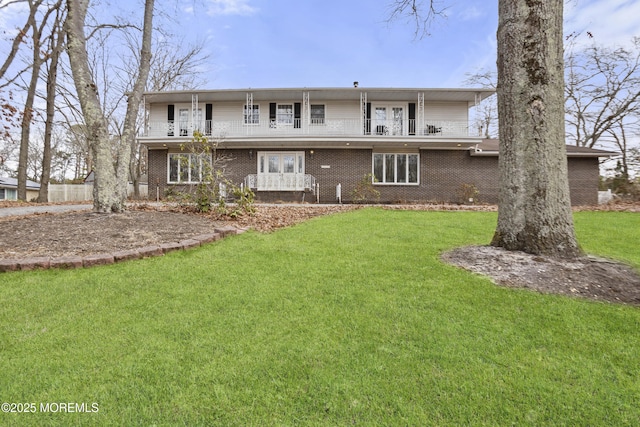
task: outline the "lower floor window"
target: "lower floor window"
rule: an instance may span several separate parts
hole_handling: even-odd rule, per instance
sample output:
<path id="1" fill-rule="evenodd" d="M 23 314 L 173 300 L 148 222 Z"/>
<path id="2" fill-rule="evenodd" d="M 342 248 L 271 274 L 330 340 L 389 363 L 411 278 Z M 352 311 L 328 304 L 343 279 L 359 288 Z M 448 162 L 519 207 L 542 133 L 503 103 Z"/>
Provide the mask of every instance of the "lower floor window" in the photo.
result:
<path id="1" fill-rule="evenodd" d="M 211 159 L 210 155 L 190 153 L 169 153 L 169 177 L 168 182 L 173 183 L 186 183 L 201 182 L 210 170 L 211 166 Z"/>
<path id="2" fill-rule="evenodd" d="M 0 188 L 0 200 L 17 200 L 17 191 L 14 189 L 8 189 Z"/>
<path id="3" fill-rule="evenodd" d="M 419 154 L 386 153 L 373 153 L 373 175 L 376 183 L 395 184 L 418 184 L 418 176 Z"/>

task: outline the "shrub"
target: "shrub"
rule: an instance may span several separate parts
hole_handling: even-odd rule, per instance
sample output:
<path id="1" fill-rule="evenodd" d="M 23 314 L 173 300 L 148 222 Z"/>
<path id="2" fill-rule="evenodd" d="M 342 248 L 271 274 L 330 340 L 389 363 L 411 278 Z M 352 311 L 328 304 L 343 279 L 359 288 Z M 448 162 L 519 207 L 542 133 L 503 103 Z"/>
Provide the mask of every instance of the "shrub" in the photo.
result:
<path id="1" fill-rule="evenodd" d="M 474 204 L 479 202 L 478 198 L 479 192 L 477 188 L 474 184 L 463 183 L 459 186 L 458 191 L 458 196 L 462 204 Z"/>
<path id="2" fill-rule="evenodd" d="M 254 200 L 254 193 L 248 188 L 239 187 L 225 176 L 225 166 L 232 158 L 228 156 L 219 155 L 217 151 L 221 139 L 210 140 L 199 132 L 194 132 L 193 139 L 188 143 L 181 146 L 182 150 L 201 157 L 200 168 L 200 182 L 187 187 L 186 191 L 178 191 L 179 195 L 177 199 L 193 206 L 198 212 L 205 213 L 210 212 L 215 204 L 217 214 L 236 217 L 246 214 L 252 214 L 256 211 L 253 206 Z M 228 205 L 228 201 L 235 202 L 233 206 Z"/>
<path id="3" fill-rule="evenodd" d="M 369 174 L 364 175 L 362 179 L 357 183 L 355 188 L 351 193 L 353 203 L 363 203 L 378 202 L 380 198 L 380 192 L 374 187 L 373 183 L 378 181 L 370 172 Z"/>

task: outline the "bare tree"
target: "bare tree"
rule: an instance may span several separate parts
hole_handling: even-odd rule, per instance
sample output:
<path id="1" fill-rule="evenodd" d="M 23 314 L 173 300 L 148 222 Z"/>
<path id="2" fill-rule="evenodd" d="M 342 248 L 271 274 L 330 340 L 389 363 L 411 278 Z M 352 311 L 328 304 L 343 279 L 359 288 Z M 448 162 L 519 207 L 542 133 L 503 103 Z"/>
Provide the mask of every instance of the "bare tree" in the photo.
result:
<path id="1" fill-rule="evenodd" d="M 614 144 L 620 152 L 618 159 L 620 163 L 620 178 L 626 180 L 628 184 L 631 182 L 634 168 L 634 149 L 638 148 L 632 146 L 631 137 L 640 135 L 640 117 L 636 114 L 622 117 L 608 129 L 601 139 L 606 139 Z"/>
<path id="2" fill-rule="evenodd" d="M 135 138 L 135 120 L 148 75 L 151 52 L 151 38 L 154 0 L 145 1 L 144 24 L 143 22 L 141 61 L 138 79 L 128 97 L 123 136 L 117 148 L 117 155 L 115 163 L 112 154 L 112 141 L 109 135 L 107 121 L 98 98 L 97 87 L 90 72 L 84 28 L 88 10 L 88 0 L 67 0 L 67 24 L 66 28 L 69 59 L 75 85 L 82 109 L 87 132 L 87 137 L 92 148 L 95 163 L 94 200 L 94 211 L 103 213 L 120 212 L 124 209 L 129 174 L 130 138 Z"/>
<path id="3" fill-rule="evenodd" d="M 122 143 L 123 147 L 122 152 L 128 153 L 120 159 L 118 165 L 118 174 L 121 176 L 126 176 L 127 180 L 120 180 L 121 185 L 119 192 L 123 200 L 126 199 L 129 179 L 131 172 L 131 156 L 135 154 L 138 116 L 142 99 L 143 93 L 146 87 L 150 70 L 152 54 L 151 52 L 152 44 L 153 0 L 147 0 L 145 4 L 144 25 L 139 59 L 139 72 L 133 86 L 133 90 L 129 95 L 127 99 L 127 109 L 125 117 L 122 139 Z"/>
<path id="4" fill-rule="evenodd" d="M 77 124 L 70 126 L 67 130 L 67 141 L 68 149 L 74 161 L 74 180 L 78 180 L 86 177 L 86 176 L 93 168 L 93 159 L 87 136 L 87 133 L 84 125 Z"/>
<path id="5" fill-rule="evenodd" d="M 579 50 L 571 43 L 566 55 L 566 84 L 565 88 L 567 127 L 567 139 L 579 146 L 592 147 L 611 144 L 621 152 L 621 168 L 625 177 L 629 178 L 628 152 L 630 148 L 628 136 L 637 125 L 640 108 L 640 38 L 634 38 L 630 47 L 609 48 L 593 44 L 585 49 Z"/>
<path id="6" fill-rule="evenodd" d="M 498 134 L 498 120 L 497 101 L 496 97 L 492 96 L 481 102 L 477 108 L 475 120 L 475 126 L 478 130 L 480 134 L 487 138 L 496 138 Z M 495 90 L 497 85 L 497 72 L 484 70 L 473 74 L 467 74 L 467 78 L 463 84 L 474 87 L 490 88 Z"/>
<path id="7" fill-rule="evenodd" d="M 564 130 L 563 23 L 563 0 L 499 0 L 498 55 L 498 100 L 500 139 L 499 165 L 500 189 L 498 224 L 491 244 L 510 250 L 561 257 L 575 257 L 581 254 L 575 235 L 570 203 Z M 394 4 L 394 13 L 412 15 L 418 24 L 428 24 L 433 15 L 430 11 L 436 10 L 434 0 L 430 1 L 426 20 L 420 17 L 420 2 L 409 0 L 397 0 Z"/>
<path id="8" fill-rule="evenodd" d="M 55 108 L 56 110 L 55 102 L 57 90 L 57 82 L 59 58 L 62 51 L 64 40 L 63 26 L 64 22 L 64 11 L 61 5 L 61 1 L 57 2 L 56 15 L 51 34 L 49 48 L 50 56 L 47 69 L 46 88 L 46 110 L 45 127 L 43 143 L 42 172 L 40 178 L 40 187 L 37 202 L 43 203 L 48 201 L 49 184 L 51 175 L 52 153 L 51 143 L 54 124 Z"/>
<path id="9" fill-rule="evenodd" d="M 567 54 L 567 81 L 566 88 L 568 137 L 578 146 L 593 147 L 601 137 L 636 112 L 640 111 L 640 42 L 640 38 L 633 38 L 631 48 L 607 48 L 595 44 L 583 50 L 576 52 L 572 47 Z"/>
<path id="10" fill-rule="evenodd" d="M 154 44 L 147 87 L 146 91 L 183 90 L 193 90 L 204 83 L 199 76 L 199 69 L 209 57 L 204 54 L 204 43 L 187 44 L 182 40 L 175 40 L 171 34 L 165 34 L 161 41 Z M 122 92 L 129 92 L 138 71 L 135 64 L 139 63 L 140 42 L 138 38 L 132 37 L 130 33 L 125 33 L 125 39 L 130 58 L 135 58 L 135 60 L 123 61 L 122 75 L 125 79 L 122 86 Z M 146 149 L 135 139 L 131 140 L 130 177 L 133 183 L 134 197 L 140 197 L 139 184 L 144 168 L 146 156 Z M 180 49 L 175 49 L 176 44 L 183 47 Z M 140 127 L 142 124 L 142 117 L 140 117 Z"/>
<path id="11" fill-rule="evenodd" d="M 47 40 L 50 35 L 45 35 L 46 29 L 50 24 L 48 19 L 55 14 L 61 5 L 61 0 L 51 5 L 45 5 L 41 22 L 37 22 L 37 13 L 30 13 L 29 26 L 31 33 L 32 51 L 31 74 L 30 81 L 26 90 L 26 98 L 22 115 L 21 138 L 18 165 L 18 175 L 17 196 L 19 200 L 26 200 L 26 193 L 27 168 L 29 153 L 29 142 L 31 135 L 31 126 L 33 118 L 34 109 L 33 107 L 42 66 L 47 59 L 50 52 L 43 48 L 47 45 Z M 35 2 L 29 1 L 30 8 L 38 8 L 42 5 L 40 1 Z"/>
<path id="12" fill-rule="evenodd" d="M 28 64 L 20 70 L 7 77 L 7 73 L 16 58 L 21 46 L 25 45 L 29 30 L 35 21 L 36 13 L 43 0 L 30 1 L 24 0 L 6 1 L 0 5 L 0 10 L 23 3 L 28 3 L 28 14 L 23 27 L 17 29 L 16 35 L 13 37 L 11 45 L 0 67 L 0 137 L 2 144 L 0 147 L 0 168 L 8 173 L 6 162 L 13 154 L 16 148 L 13 144 L 13 140 L 12 131 L 19 126 L 22 121 L 22 113 L 15 104 L 13 94 L 10 90 L 3 94 L 4 91 L 18 80 L 32 66 Z"/>
<path id="13" fill-rule="evenodd" d="M 191 90 L 202 86 L 204 82 L 200 76 L 200 69 L 210 57 L 204 53 L 205 46 L 203 40 L 194 44 L 188 44 L 181 40 L 177 40 L 173 38 L 168 38 L 154 46 L 154 54 L 152 60 L 147 90 L 152 91 L 181 90 Z M 182 47 L 179 49 L 172 48 L 177 45 Z"/>
<path id="14" fill-rule="evenodd" d="M 408 17 L 412 20 L 415 30 L 414 34 L 416 38 L 421 38 L 430 36 L 430 31 L 432 24 L 436 19 L 446 17 L 446 13 L 447 7 L 443 5 L 437 0 L 430 0 L 424 4 L 425 2 L 421 0 L 394 0 L 391 4 L 389 10 L 389 22 L 398 19 L 403 16 Z"/>
<path id="15" fill-rule="evenodd" d="M 11 47 L 4 61 L 0 67 L 0 79 L 2 79 L 15 59 L 20 48 L 24 42 L 30 28 L 36 20 L 36 14 L 43 0 L 13 0 L 0 5 L 0 10 L 19 3 L 28 3 L 29 11 L 25 24 L 17 33 L 12 42 Z M 10 84 L 25 71 L 29 68 L 28 66 L 0 85 L 0 90 Z"/>

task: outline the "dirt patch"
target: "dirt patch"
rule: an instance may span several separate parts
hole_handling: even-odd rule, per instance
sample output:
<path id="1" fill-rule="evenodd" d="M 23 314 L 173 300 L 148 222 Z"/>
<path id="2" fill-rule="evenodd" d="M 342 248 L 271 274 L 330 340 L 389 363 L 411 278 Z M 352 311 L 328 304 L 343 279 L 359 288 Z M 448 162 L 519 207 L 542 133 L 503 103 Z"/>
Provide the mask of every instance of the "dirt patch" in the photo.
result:
<path id="1" fill-rule="evenodd" d="M 443 261 L 489 277 L 497 284 L 509 287 L 530 289 L 543 293 L 561 294 L 627 304 L 640 305 L 640 276 L 633 268 L 614 261 L 589 256 L 572 260 L 558 259 L 512 251 L 490 246 L 472 246 L 455 249 L 442 255 Z"/>
<path id="2" fill-rule="evenodd" d="M 185 240 L 196 235 L 211 233 L 215 227 L 221 224 L 206 218 L 174 212 L 150 211 L 129 211 L 122 214 L 99 214 L 91 212 L 73 212 L 57 214 L 37 214 L 0 220 L 0 225 L 4 231 L 0 235 L 0 259 L 14 259 L 28 257 L 36 257 L 83 256 L 100 253 L 106 253 Z"/>
<path id="3" fill-rule="evenodd" d="M 0 225 L 3 231 L 0 235 L 0 259 L 6 260 L 35 257 L 85 256 L 102 253 L 108 253 L 181 241 L 200 235 L 211 233 L 217 228 L 228 226 L 239 228 L 251 228 L 261 231 L 270 231 L 304 221 L 313 217 L 341 211 L 354 209 L 354 206 L 317 206 L 311 205 L 289 206 L 258 206 L 255 215 L 242 217 L 234 220 L 213 215 L 196 214 L 179 207 L 167 205 L 158 207 L 146 205 L 138 205 L 121 214 L 99 214 L 91 212 L 79 212 L 36 214 L 18 217 L 0 218 Z"/>
<path id="4" fill-rule="evenodd" d="M 0 218 L 0 260 L 8 260 L 37 257 L 87 256 L 133 249 L 181 241 L 212 232 L 216 228 L 231 226 L 239 228 L 250 228 L 263 232 L 268 232 L 316 217 L 361 208 L 356 205 L 257 205 L 255 215 L 234 219 L 198 214 L 171 205 L 153 206 L 143 204 L 131 206 L 129 211 L 122 214 L 97 214 L 90 212 L 74 212 L 55 214 L 36 214 L 19 217 Z M 532 289 L 540 292 L 570 295 L 600 300 L 640 305 L 640 277 L 632 268 L 612 261 L 589 257 L 570 261 L 562 261 L 484 246 L 458 248 L 442 256 L 444 261 L 490 277 L 500 285 Z M 496 211 L 494 206 L 417 205 L 393 205 L 384 208 L 408 210 L 471 210 Z M 638 205 L 600 209 L 638 211 Z"/>

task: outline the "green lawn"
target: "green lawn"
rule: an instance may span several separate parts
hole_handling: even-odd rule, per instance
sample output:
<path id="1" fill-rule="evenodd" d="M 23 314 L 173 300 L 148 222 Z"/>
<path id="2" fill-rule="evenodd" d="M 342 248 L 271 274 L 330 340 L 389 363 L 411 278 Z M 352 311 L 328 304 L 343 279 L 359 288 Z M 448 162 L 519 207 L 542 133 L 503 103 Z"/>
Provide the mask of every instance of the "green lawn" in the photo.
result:
<path id="1" fill-rule="evenodd" d="M 441 263 L 438 257 L 443 250 L 463 245 L 488 243 L 495 227 L 496 214 L 476 212 L 419 212 L 366 209 L 317 219 L 270 234 L 250 232 L 192 250 L 161 257 L 83 270 L 4 273 L 0 277 L 0 402 L 35 404 L 36 413 L 0 413 L 0 425 L 238 425 L 428 425 L 637 426 L 640 422 L 640 308 L 581 300 L 497 287 L 488 280 Z M 580 244 L 591 253 L 622 259 L 640 268 L 640 214 L 581 212 L 575 215 Z M 71 409 L 99 410 L 91 413 L 64 413 L 60 403 L 72 402 Z"/>

